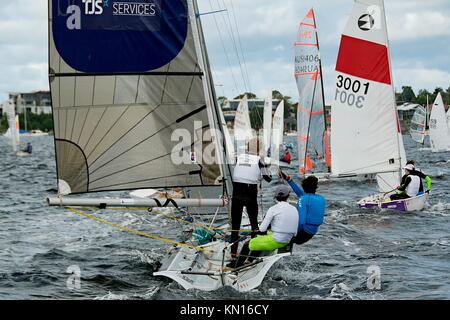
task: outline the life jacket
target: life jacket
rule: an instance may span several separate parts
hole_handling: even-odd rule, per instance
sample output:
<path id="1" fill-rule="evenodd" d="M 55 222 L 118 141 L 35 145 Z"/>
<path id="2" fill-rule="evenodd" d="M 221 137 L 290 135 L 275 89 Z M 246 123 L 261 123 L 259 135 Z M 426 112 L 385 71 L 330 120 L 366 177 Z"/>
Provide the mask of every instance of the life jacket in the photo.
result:
<path id="1" fill-rule="evenodd" d="M 258 184 L 261 176 L 261 171 L 259 165 L 260 156 L 245 154 L 243 154 L 238 156 L 237 162 L 233 174 L 233 181 L 236 182 L 250 184 Z"/>
<path id="2" fill-rule="evenodd" d="M 297 232 L 298 235 L 302 229 L 309 234 L 315 234 L 318 230 L 319 226 L 323 223 L 324 219 L 326 202 L 324 197 L 320 195 L 314 194 L 306 194 L 300 198 L 297 204 L 297 208 L 299 216 L 299 222 Z"/>
<path id="3" fill-rule="evenodd" d="M 411 180 L 407 187 L 405 191 L 408 196 L 413 197 L 417 196 L 418 192 L 419 193 L 421 182 L 419 177 L 415 175 L 411 175 L 410 173 L 409 178 L 410 176 Z"/>

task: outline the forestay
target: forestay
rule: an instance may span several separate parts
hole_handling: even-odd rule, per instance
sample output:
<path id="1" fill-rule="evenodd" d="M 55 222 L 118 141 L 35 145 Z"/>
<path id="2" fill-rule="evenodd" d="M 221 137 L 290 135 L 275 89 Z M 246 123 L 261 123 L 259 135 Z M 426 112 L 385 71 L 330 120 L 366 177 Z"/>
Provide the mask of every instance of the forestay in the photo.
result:
<path id="1" fill-rule="evenodd" d="M 146 9 L 127 15 L 119 12 L 124 6 L 101 5 L 94 6 L 92 2 L 79 0 L 69 1 L 49 0 L 49 76 L 52 100 L 58 179 L 68 187 L 68 192 L 75 193 L 180 186 L 205 186 L 221 184 L 223 146 L 209 130 L 221 127 L 207 59 L 201 49 L 204 41 L 197 29 L 196 19 L 191 1 L 181 0 L 164 1 L 156 0 L 146 4 Z M 135 6 L 134 2 L 130 0 L 119 0 L 115 2 Z"/>
<path id="2" fill-rule="evenodd" d="M 404 150 L 397 113 L 392 81 L 384 7 L 382 0 L 355 1 L 352 12 L 341 38 L 340 46 L 337 60 L 334 96 L 331 115 L 333 120 L 331 144 L 332 170 L 333 174 L 365 174 L 391 172 L 398 186 L 400 175 L 401 161 L 404 156 Z M 391 179 L 383 177 L 389 184 Z"/>
<path id="3" fill-rule="evenodd" d="M 303 174 L 311 167 L 308 165 L 310 157 L 317 158 L 322 158 L 328 153 L 326 140 L 328 136 L 326 129 L 324 101 L 322 77 L 321 64 L 315 19 L 313 10 L 311 8 L 300 24 L 297 36 L 297 40 L 294 44 L 295 52 L 295 77 L 299 94 L 299 102 L 297 112 L 298 144 L 299 172 Z M 327 162 L 327 166 L 331 165 Z"/>

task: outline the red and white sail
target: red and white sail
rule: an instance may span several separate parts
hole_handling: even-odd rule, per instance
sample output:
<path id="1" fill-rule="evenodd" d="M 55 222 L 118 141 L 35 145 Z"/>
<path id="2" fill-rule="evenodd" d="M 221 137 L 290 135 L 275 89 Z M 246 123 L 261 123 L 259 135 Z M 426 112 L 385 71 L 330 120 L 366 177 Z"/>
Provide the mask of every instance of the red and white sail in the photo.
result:
<path id="1" fill-rule="evenodd" d="M 397 112 L 394 92 L 393 88 L 384 5 L 382 0 L 359 0 L 354 3 L 352 12 L 342 36 L 336 66 L 335 86 L 333 94 L 334 100 L 331 111 L 332 113 L 331 162 L 333 174 L 357 174 L 388 173 L 380 176 L 392 188 L 399 184 L 401 169 L 402 165 L 405 161 L 405 154 Z"/>
<path id="2" fill-rule="evenodd" d="M 328 135 L 326 131 L 324 100 L 322 77 L 321 63 L 315 18 L 313 9 L 310 9 L 304 18 L 300 23 L 296 41 L 294 44 L 295 54 L 295 77 L 299 94 L 299 102 L 297 112 L 298 148 L 299 170 L 301 174 L 305 174 L 308 170 L 312 169 L 313 164 L 311 158 L 315 160 L 325 158 L 327 167 L 329 167 L 329 162 Z"/>

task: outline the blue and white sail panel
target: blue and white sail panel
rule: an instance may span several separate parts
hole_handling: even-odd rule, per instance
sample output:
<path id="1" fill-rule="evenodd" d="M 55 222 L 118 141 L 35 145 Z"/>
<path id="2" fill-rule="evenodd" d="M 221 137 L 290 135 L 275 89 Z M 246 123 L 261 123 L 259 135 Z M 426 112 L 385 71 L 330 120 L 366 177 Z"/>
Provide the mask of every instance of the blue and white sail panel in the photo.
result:
<path id="1" fill-rule="evenodd" d="M 112 1 L 98 0 L 49 0 L 49 64 L 54 123 L 58 179 L 64 180 L 72 193 L 180 186 L 202 186 L 219 184 L 222 176 L 217 154 L 222 151 L 215 137 L 206 131 L 216 128 L 210 95 L 205 90 L 205 74 L 209 72 L 199 60 L 199 37 L 193 34 L 196 25 L 194 9 L 184 0 L 116 0 Z"/>

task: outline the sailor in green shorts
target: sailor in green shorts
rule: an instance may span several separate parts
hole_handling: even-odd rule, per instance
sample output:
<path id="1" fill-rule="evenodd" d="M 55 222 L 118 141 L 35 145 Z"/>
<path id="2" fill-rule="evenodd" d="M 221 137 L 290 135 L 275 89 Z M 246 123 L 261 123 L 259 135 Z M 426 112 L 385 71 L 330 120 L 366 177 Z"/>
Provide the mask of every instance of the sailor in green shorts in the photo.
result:
<path id="1" fill-rule="evenodd" d="M 262 222 L 259 227 L 260 234 L 268 232 L 264 235 L 259 235 L 244 244 L 242 249 L 236 262 L 233 262 L 226 266 L 233 268 L 236 268 L 244 264 L 247 259 L 251 260 L 255 257 L 258 256 L 261 251 L 270 251 L 281 248 L 286 246 L 296 234 L 298 225 L 298 216 L 297 209 L 288 203 L 287 200 L 289 196 L 290 190 L 286 185 L 279 185 L 276 190 L 275 199 L 279 202 L 270 208 L 267 212 Z M 270 225 L 272 231 L 267 231 Z"/>

